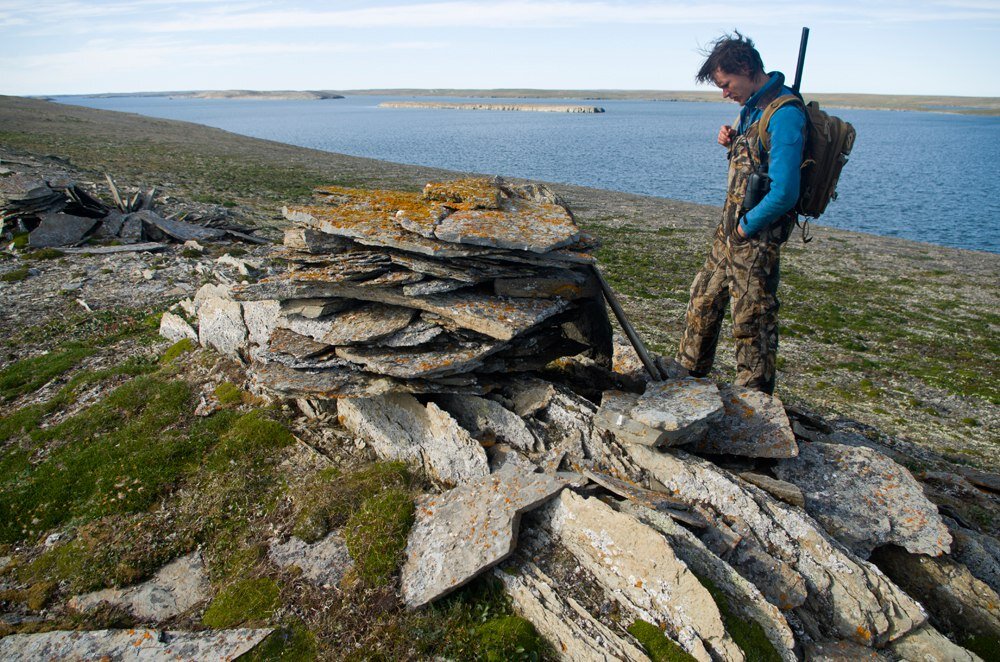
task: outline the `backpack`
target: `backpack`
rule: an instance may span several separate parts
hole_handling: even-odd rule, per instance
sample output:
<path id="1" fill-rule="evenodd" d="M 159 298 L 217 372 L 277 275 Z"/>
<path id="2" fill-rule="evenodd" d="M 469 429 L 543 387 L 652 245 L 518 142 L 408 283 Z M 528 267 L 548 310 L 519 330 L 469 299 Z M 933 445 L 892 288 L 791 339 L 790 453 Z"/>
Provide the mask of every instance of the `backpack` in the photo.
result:
<path id="1" fill-rule="evenodd" d="M 842 170 L 853 147 L 856 134 L 854 127 L 849 123 L 837 117 L 828 114 L 820 109 L 818 103 L 814 101 L 805 104 L 801 97 L 793 94 L 786 94 L 774 99 L 764 110 L 760 120 L 760 137 L 765 150 L 770 151 L 769 121 L 775 112 L 786 104 L 795 103 L 804 108 L 807 120 L 807 134 L 804 148 L 799 198 L 794 209 L 798 215 L 817 218 L 824 212 L 830 201 L 837 198 L 836 187 Z"/>

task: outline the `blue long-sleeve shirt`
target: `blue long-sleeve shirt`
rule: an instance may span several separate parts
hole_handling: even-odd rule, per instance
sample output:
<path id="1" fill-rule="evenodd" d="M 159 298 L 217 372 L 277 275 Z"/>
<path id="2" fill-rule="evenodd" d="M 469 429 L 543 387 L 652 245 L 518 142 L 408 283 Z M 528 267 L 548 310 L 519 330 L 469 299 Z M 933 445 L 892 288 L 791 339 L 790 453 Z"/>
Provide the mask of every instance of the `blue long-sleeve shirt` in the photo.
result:
<path id="1" fill-rule="evenodd" d="M 773 222 L 793 208 L 800 194 L 800 171 L 804 146 L 806 117 L 803 110 L 797 105 L 785 105 L 773 114 L 769 126 L 771 148 L 768 157 L 768 173 L 771 178 L 770 192 L 740 220 L 740 224 L 746 236 L 753 236 L 770 226 Z M 784 86 L 784 75 L 778 71 L 769 74 L 770 80 L 742 106 L 737 132 L 741 135 L 762 116 L 764 108 L 757 105 L 761 97 L 772 98 L 771 93 L 775 85 L 782 88 L 780 94 L 792 94 L 791 90 Z"/>

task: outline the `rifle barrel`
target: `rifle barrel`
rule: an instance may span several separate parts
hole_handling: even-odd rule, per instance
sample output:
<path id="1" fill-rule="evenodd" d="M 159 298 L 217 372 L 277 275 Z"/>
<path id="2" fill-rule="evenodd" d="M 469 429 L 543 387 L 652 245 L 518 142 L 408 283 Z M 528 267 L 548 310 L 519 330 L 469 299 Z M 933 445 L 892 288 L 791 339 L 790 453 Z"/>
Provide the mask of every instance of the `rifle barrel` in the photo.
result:
<path id="1" fill-rule="evenodd" d="M 809 33 L 809 27 L 803 27 L 802 30 L 799 50 L 794 83 L 792 89 L 794 93 L 799 94 L 802 74 Z"/>

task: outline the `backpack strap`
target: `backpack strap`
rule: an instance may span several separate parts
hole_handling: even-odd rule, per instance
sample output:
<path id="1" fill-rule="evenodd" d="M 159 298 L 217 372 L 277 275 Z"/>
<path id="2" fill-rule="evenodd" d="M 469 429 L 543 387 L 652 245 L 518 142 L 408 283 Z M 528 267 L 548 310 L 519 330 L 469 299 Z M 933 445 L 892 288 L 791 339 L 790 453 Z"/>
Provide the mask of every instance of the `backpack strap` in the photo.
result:
<path id="1" fill-rule="evenodd" d="M 775 112 L 786 105 L 791 104 L 797 104 L 804 109 L 804 104 L 801 98 L 794 94 L 785 94 L 776 98 L 767 105 L 764 110 L 761 117 L 758 121 L 759 125 L 758 135 L 761 141 L 765 151 L 770 152 L 770 139 L 769 126 L 771 119 Z"/>

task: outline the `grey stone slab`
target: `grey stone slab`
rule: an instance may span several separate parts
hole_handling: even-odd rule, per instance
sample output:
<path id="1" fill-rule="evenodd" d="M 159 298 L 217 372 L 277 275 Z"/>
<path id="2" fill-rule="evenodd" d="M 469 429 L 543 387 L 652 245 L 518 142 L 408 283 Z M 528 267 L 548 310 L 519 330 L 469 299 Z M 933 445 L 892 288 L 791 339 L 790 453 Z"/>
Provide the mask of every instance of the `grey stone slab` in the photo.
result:
<path id="1" fill-rule="evenodd" d="M 307 299 L 293 299 L 280 302 L 281 312 L 290 315 L 299 315 L 306 318 L 315 319 L 343 310 L 355 304 L 349 300 L 334 298 L 311 298 Z"/>
<path id="2" fill-rule="evenodd" d="M 339 531 L 334 531 L 315 543 L 309 544 L 293 536 L 284 542 L 274 541 L 269 547 L 268 554 L 271 560 L 282 568 L 295 567 L 300 569 L 304 577 L 314 584 L 321 587 L 335 587 L 339 585 L 344 576 L 354 565 L 347 548 L 346 543 Z"/>
<path id="3" fill-rule="evenodd" d="M 954 643 L 930 625 L 926 625 L 892 643 L 891 649 L 896 659 L 926 662 L 982 662 L 982 658 L 966 649 Z"/>
<path id="4" fill-rule="evenodd" d="M 118 236 L 122 241 L 131 243 L 140 242 L 146 237 L 144 233 L 144 225 L 141 218 L 137 217 L 132 214 L 128 214 L 118 232 Z"/>
<path id="5" fill-rule="evenodd" d="M 380 346 L 397 348 L 414 347 L 430 342 L 444 333 L 444 329 L 439 325 L 425 320 L 421 318 L 414 321 L 404 329 L 381 339 L 376 343 Z"/>
<path id="6" fill-rule="evenodd" d="M 767 475 L 751 471 L 740 472 L 739 477 L 758 487 L 778 499 L 787 503 L 801 508 L 805 508 L 805 498 L 801 489 L 795 484 L 773 478 Z"/>
<path id="7" fill-rule="evenodd" d="M 491 473 L 496 473 L 501 470 L 508 464 L 513 464 L 518 468 L 529 473 L 537 471 L 539 467 L 524 455 L 508 445 L 503 443 L 486 444 L 486 451 L 489 463 Z"/>
<path id="8" fill-rule="evenodd" d="M 206 660 L 233 660 L 253 649 L 271 633 L 273 629 L 252 629 L 210 630 L 198 632 L 165 631 L 142 628 L 123 630 L 71 631 L 55 631 L 36 634 L 15 634 L 0 639 L 0 659 L 12 661 L 47 660 L 168 660 L 198 662 Z"/>
<path id="9" fill-rule="evenodd" d="M 70 254 L 89 254 L 96 255 L 115 254 L 131 252 L 160 252 L 168 248 L 169 244 L 157 242 L 145 242 L 140 243 L 112 246 L 101 246 L 65 247 L 60 249 L 62 252 Z"/>
<path id="10" fill-rule="evenodd" d="M 616 439 L 622 443 L 649 446 L 657 446 L 663 444 L 667 439 L 667 432 L 663 430 L 654 428 L 635 420 L 631 416 L 631 412 L 639 400 L 639 395 L 620 391 L 605 391 L 602 396 L 602 403 L 594 418 L 594 425 L 599 429 L 605 430 L 614 435 Z"/>
<path id="11" fill-rule="evenodd" d="M 393 264 L 404 267 L 409 270 L 444 280 L 454 280 L 472 284 L 486 281 L 508 272 L 507 268 L 484 260 L 470 259 L 460 259 L 439 260 L 390 250 L 388 254 Z"/>
<path id="12" fill-rule="evenodd" d="M 469 286 L 469 283 L 457 280 L 436 280 L 428 280 L 406 285 L 402 288 L 403 294 L 407 296 L 417 296 L 435 294 L 454 291 Z"/>
<path id="13" fill-rule="evenodd" d="M 443 241 L 497 248 L 520 250 L 543 254 L 574 243 L 579 239 L 581 231 L 565 208 L 557 205 L 530 202 L 523 200 L 509 199 L 504 201 L 501 209 L 472 209 L 455 211 L 435 226 L 434 235 Z"/>
<path id="14" fill-rule="evenodd" d="M 142 210 L 128 215 L 128 222 L 137 219 L 143 224 L 145 235 L 151 239 L 170 238 L 181 243 L 191 240 L 204 241 L 212 241 L 222 239 L 226 234 L 225 230 L 210 228 L 180 221 L 166 219 L 151 210 Z"/>
<path id="15" fill-rule="evenodd" d="M 373 449 L 382 459 L 403 461 L 423 468 L 433 478 L 444 484 L 460 484 L 474 481 L 489 473 L 488 460 L 482 447 L 445 412 L 432 403 L 425 406 L 407 393 L 391 393 L 386 395 L 364 398 L 344 398 L 338 402 L 338 416 L 343 426 L 370 442 Z"/>
<path id="16" fill-rule="evenodd" d="M 416 314 L 414 309 L 377 303 L 366 303 L 350 309 L 334 313 L 328 316 L 314 319 L 287 313 L 276 323 L 280 326 L 328 345 L 366 344 L 405 329 Z"/>
<path id="17" fill-rule="evenodd" d="M 99 221 L 97 219 L 87 218 L 61 213 L 50 213 L 42 217 L 40 224 L 29 234 L 28 241 L 30 247 L 35 248 L 73 246 L 82 242 Z"/>
<path id="18" fill-rule="evenodd" d="M 393 212 L 362 210 L 347 207 L 325 206 L 314 205 L 306 207 L 286 208 L 282 211 L 285 218 L 295 223 L 336 236 L 347 237 L 363 245 L 392 248 L 439 258 L 463 257 L 487 254 L 488 250 L 470 246 L 466 246 L 425 238 L 400 226 Z"/>
<path id="19" fill-rule="evenodd" d="M 535 452 L 539 442 L 521 417 L 494 401 L 471 395 L 454 394 L 441 396 L 435 399 L 438 404 L 452 415 L 472 436 L 481 441 L 500 442 L 508 444 L 518 450 L 525 452 Z"/>
<path id="20" fill-rule="evenodd" d="M 494 280 L 494 291 L 497 296 L 520 297 L 560 298 L 571 300 L 593 297 L 600 294 L 597 282 L 586 274 L 579 271 L 567 270 L 558 270 L 554 273 L 548 273 L 544 275 L 527 277 L 510 277 L 498 278 Z"/>
<path id="21" fill-rule="evenodd" d="M 273 331 L 277 325 L 281 310 L 280 303 L 274 300 L 261 300 L 263 301 L 242 302 L 242 308 L 244 323 L 247 329 L 249 342 L 259 346 L 266 345 Z"/>
<path id="22" fill-rule="evenodd" d="M 779 399 L 761 392 L 736 386 L 730 386 L 720 390 L 724 411 L 722 418 L 710 428 L 704 439 L 691 443 L 688 448 L 696 452 L 709 453 L 725 453 L 752 457 L 773 458 L 794 457 L 799 453 L 790 422 Z"/>
<path id="23" fill-rule="evenodd" d="M 169 340 L 176 342 L 184 338 L 188 338 L 196 342 L 198 341 L 198 332 L 185 320 L 179 316 L 169 312 L 164 312 L 161 318 L 159 330 L 160 335 Z"/>
<path id="24" fill-rule="evenodd" d="M 486 342 L 484 343 L 453 343 L 437 347 L 391 348 L 338 347 L 335 353 L 338 357 L 355 363 L 370 372 L 402 378 L 420 378 L 437 377 L 471 372 L 482 365 L 484 359 L 502 347 L 499 343 Z"/>
<path id="25" fill-rule="evenodd" d="M 646 489 L 642 487 L 614 477 L 588 470 L 584 472 L 585 476 L 612 492 L 642 505 L 650 509 L 667 515 L 677 520 L 698 528 L 705 528 L 711 523 L 702 513 L 697 504 L 680 499 L 664 493 Z"/>
<path id="26" fill-rule="evenodd" d="M 198 310 L 198 325 L 199 341 L 201 345 L 215 349 L 221 353 L 236 357 L 246 345 L 248 338 L 248 332 L 243 319 L 242 308 L 239 302 L 217 297 L 210 297 L 203 301 Z"/>
<path id="27" fill-rule="evenodd" d="M 724 412 L 723 403 L 715 383 L 706 379 L 684 378 L 648 383 L 643 394 L 639 398 L 630 413 L 631 418 L 650 427 L 667 432 L 666 443 L 670 445 L 678 445 L 700 440 L 711 426 L 720 420 Z"/>
<path id="28" fill-rule="evenodd" d="M 618 509 L 635 517 L 664 535 L 679 558 L 685 562 L 699 577 L 710 580 L 728 600 L 730 609 L 747 622 L 754 622 L 759 625 L 783 662 L 797 662 L 795 636 L 783 612 L 768 601 L 758 588 L 742 576 L 730 565 L 711 550 L 692 532 L 676 523 L 672 518 L 635 500 L 630 500 L 618 504 Z"/>
<path id="29" fill-rule="evenodd" d="M 537 631 L 551 643 L 558 658 L 570 662 L 610 662 L 620 660 L 631 662 L 646 662 L 650 658 L 628 636 L 605 625 L 593 616 L 575 599 L 566 595 L 565 586 L 543 572 L 537 565 L 529 561 L 510 570 L 494 569 L 494 576 L 501 581 L 517 613 L 531 622 Z"/>
<path id="30" fill-rule="evenodd" d="M 211 587 L 201 554 L 195 553 L 178 559 L 160 569 L 149 581 L 123 589 L 106 589 L 71 598 L 68 606 L 79 611 L 89 611 L 104 603 L 122 607 L 142 621 L 161 622 L 185 612 L 211 597 Z"/>
<path id="31" fill-rule="evenodd" d="M 805 631 L 813 640 L 846 639 L 867 646 L 883 646 L 926 621 L 921 606 L 873 566 L 857 558 L 832 538 L 813 520 L 799 509 L 786 505 L 707 461 L 677 450 L 664 452 L 634 445 L 628 449 L 634 460 L 678 497 L 699 502 L 715 520 L 702 539 L 705 544 L 752 582 L 772 603 L 785 610 L 793 610 Z M 717 544 L 722 540 L 708 534 L 716 529 L 723 531 L 730 529 L 737 535 L 736 544 Z"/>
<path id="32" fill-rule="evenodd" d="M 283 244 L 288 248 L 313 254 L 332 254 L 347 250 L 355 245 L 350 240 L 335 236 L 312 229 L 295 227 L 284 230 Z"/>
<path id="33" fill-rule="evenodd" d="M 424 495 L 417 499 L 415 522 L 409 536 L 401 578 L 403 602 L 411 609 L 424 605 L 458 588 L 511 554 L 516 545 L 517 527 L 521 514 L 542 504 L 557 494 L 564 486 L 564 482 L 546 474 L 526 472 L 510 465 L 499 472 L 483 477 L 439 495 Z"/>
<path id="34" fill-rule="evenodd" d="M 125 221 L 125 214 L 117 210 L 112 210 L 102 219 L 100 224 L 95 231 L 95 237 L 103 239 L 111 239 L 117 237 Z"/>
<path id="35" fill-rule="evenodd" d="M 625 610 L 649 622 L 663 625 L 667 633 L 697 660 L 709 662 L 713 659 L 743 660 L 743 654 L 726 631 L 716 604 L 707 590 L 674 551 L 667 539 L 657 531 L 629 515 L 617 512 L 596 498 L 586 498 L 566 490 L 546 508 L 547 525 L 578 561 Z"/>
<path id="36" fill-rule="evenodd" d="M 400 380 L 385 376 L 361 372 L 341 366 L 320 369 L 305 366 L 298 368 L 275 361 L 255 365 L 253 376 L 259 386 L 282 396 L 327 399 L 333 398 L 377 396 L 391 392 L 412 393 L 436 393 L 461 391 L 475 393 L 484 391 L 474 378 L 459 376 L 437 380 L 424 380 L 420 379 Z"/>
<path id="37" fill-rule="evenodd" d="M 921 486 L 905 468 L 872 449 L 835 444 L 802 442 L 798 457 L 782 460 L 775 465 L 775 474 L 781 479 L 797 485 L 804 493 L 806 511 L 824 526 L 826 531 L 862 558 L 867 558 L 874 548 L 887 544 L 896 544 L 914 553 L 936 556 L 950 551 L 951 537 L 936 507 L 925 497 Z"/>
<path id="38" fill-rule="evenodd" d="M 302 335 L 288 329 L 278 327 L 274 329 L 269 338 L 267 345 L 269 352 L 285 354 L 299 360 L 303 360 L 315 357 L 332 351 L 332 347 L 324 343 L 317 342 L 311 338 Z"/>
<path id="39" fill-rule="evenodd" d="M 992 536 L 962 526 L 956 521 L 946 517 L 945 521 L 953 538 L 952 551 L 952 557 L 967 567 L 974 576 L 988 585 L 1000 594 L 1000 540 Z"/>

